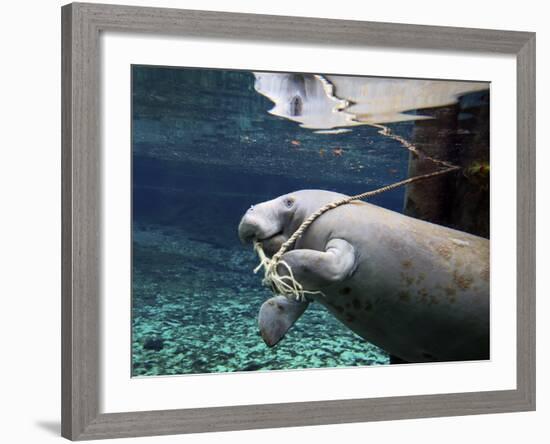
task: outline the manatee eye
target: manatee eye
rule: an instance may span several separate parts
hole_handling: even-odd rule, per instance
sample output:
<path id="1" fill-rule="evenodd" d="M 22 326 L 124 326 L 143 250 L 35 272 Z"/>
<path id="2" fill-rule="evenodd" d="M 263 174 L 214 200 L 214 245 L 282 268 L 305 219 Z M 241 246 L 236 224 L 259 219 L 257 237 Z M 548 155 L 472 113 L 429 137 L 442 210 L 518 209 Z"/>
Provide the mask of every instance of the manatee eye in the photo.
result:
<path id="1" fill-rule="evenodd" d="M 284 203 L 287 208 L 291 208 L 294 205 L 295 199 L 291 197 L 287 197 L 286 199 L 285 197 Z"/>

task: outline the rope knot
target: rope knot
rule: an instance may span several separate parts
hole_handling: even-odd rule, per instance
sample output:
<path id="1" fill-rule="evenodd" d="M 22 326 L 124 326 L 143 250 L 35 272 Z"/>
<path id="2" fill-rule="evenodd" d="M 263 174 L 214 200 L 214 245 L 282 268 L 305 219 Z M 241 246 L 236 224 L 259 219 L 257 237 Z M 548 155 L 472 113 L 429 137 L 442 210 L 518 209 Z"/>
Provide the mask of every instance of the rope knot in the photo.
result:
<path id="1" fill-rule="evenodd" d="M 282 255 L 284 252 L 282 248 L 271 258 L 267 257 L 260 242 L 255 242 L 254 249 L 258 255 L 261 263 L 253 270 L 256 274 L 263 266 L 264 274 L 262 284 L 271 288 L 274 293 L 285 296 L 288 298 L 293 298 L 298 301 L 305 301 L 307 293 L 321 293 L 304 290 L 303 286 L 295 279 L 291 267 L 285 261 L 281 260 Z M 283 266 L 288 274 L 281 276 L 277 270 L 279 265 Z"/>

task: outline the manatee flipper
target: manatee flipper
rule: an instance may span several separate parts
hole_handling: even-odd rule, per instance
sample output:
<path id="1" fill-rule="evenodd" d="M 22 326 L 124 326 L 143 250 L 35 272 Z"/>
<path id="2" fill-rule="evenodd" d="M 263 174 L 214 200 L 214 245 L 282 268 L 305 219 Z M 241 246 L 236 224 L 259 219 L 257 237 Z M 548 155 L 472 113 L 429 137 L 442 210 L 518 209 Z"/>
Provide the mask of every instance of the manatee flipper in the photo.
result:
<path id="1" fill-rule="evenodd" d="M 348 241 L 341 239 L 332 239 L 326 245 L 325 251 L 321 251 L 306 249 L 298 249 L 287 252 L 281 258 L 291 269 L 294 277 L 305 289 L 314 291 L 345 279 L 352 274 L 356 267 L 356 260 L 355 249 Z M 284 265 L 278 265 L 277 272 L 282 276 L 288 275 L 288 271 Z"/>
<path id="2" fill-rule="evenodd" d="M 262 304 L 259 312 L 258 321 L 261 335 L 265 343 L 270 347 L 275 346 L 283 337 L 289 329 L 303 313 L 309 305 L 309 301 L 298 301 L 279 295 L 271 298 Z"/>

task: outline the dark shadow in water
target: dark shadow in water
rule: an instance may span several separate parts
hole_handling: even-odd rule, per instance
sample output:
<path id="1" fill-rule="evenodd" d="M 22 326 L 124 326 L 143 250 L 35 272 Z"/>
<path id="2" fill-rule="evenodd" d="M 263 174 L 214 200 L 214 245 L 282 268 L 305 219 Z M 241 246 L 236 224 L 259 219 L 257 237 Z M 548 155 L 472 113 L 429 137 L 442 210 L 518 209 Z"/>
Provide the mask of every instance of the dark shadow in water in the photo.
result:
<path id="1" fill-rule="evenodd" d="M 435 119 L 416 122 L 412 135 L 412 141 L 419 150 L 428 156 L 449 162 L 461 168 L 460 172 L 439 177 L 429 181 L 408 185 L 405 197 L 404 213 L 413 217 L 487 238 L 490 234 L 489 219 L 490 196 L 489 157 L 489 90 L 462 96 L 457 104 L 422 111 Z M 414 176 L 434 170 L 434 164 L 426 158 L 417 158 L 411 155 L 409 163 L 409 175 Z"/>

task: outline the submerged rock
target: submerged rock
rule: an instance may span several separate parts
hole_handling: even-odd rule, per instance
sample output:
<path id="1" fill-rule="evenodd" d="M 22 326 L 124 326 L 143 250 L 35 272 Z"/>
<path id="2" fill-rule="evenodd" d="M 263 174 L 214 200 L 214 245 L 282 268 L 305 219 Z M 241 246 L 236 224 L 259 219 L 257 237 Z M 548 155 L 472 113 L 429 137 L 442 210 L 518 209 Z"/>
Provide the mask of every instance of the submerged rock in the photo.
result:
<path id="1" fill-rule="evenodd" d="M 149 337 L 151 338 L 146 338 L 143 344 L 143 348 L 147 350 L 151 350 L 158 351 L 162 350 L 164 347 L 164 343 L 163 339 L 159 338 L 153 338 Z"/>

